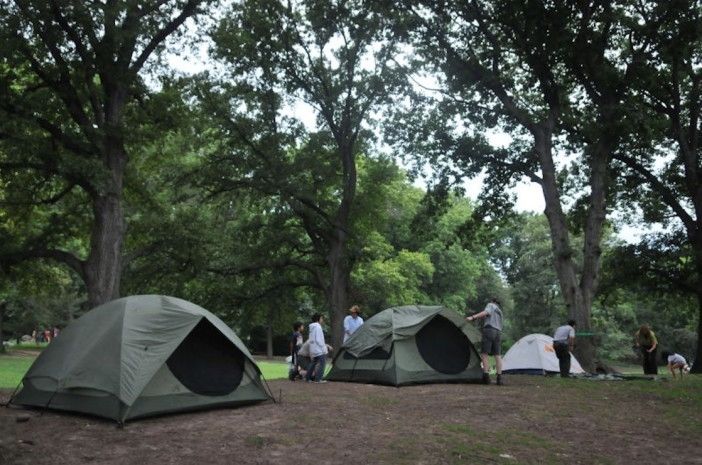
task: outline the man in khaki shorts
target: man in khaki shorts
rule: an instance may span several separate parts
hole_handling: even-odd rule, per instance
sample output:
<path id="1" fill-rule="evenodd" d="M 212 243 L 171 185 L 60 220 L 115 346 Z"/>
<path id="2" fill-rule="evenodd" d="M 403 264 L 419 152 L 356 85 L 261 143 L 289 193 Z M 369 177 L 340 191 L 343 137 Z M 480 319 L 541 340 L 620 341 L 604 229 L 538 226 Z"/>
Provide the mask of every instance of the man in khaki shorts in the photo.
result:
<path id="1" fill-rule="evenodd" d="M 467 317 L 466 320 L 471 321 L 481 318 L 486 318 L 482 332 L 481 356 L 483 371 L 483 380 L 484 384 L 490 384 L 488 356 L 494 355 L 497 376 L 496 385 L 504 385 L 501 374 L 502 370 L 501 347 L 501 334 L 503 326 L 502 322 L 503 318 L 499 301 L 494 297 L 486 306 L 484 310 L 476 314 Z"/>

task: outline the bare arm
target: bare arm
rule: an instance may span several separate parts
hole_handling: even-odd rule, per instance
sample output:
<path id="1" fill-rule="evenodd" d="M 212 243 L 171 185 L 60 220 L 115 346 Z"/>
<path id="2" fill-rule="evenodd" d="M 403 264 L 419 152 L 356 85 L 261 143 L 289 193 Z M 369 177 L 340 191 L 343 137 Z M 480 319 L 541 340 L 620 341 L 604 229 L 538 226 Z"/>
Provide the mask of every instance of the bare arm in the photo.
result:
<path id="1" fill-rule="evenodd" d="M 466 320 L 471 321 L 479 318 L 483 318 L 488 315 L 488 312 L 484 310 L 480 312 L 471 316 L 466 317 Z"/>

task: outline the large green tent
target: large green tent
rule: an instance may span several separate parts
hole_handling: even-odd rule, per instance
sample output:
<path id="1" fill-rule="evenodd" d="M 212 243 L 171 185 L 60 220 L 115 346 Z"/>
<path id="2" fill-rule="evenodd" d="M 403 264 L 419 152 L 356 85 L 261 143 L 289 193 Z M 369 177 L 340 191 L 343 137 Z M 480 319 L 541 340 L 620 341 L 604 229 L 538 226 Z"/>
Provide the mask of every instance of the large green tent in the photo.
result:
<path id="1" fill-rule="evenodd" d="M 410 384 L 448 382 L 469 382 L 482 380 L 482 373 L 479 357 L 474 345 L 480 341 L 480 334 L 457 313 L 442 306 L 404 306 L 384 310 L 370 318 L 347 340 L 333 360 L 333 366 L 326 379 L 333 381 L 346 381 L 393 385 L 397 386 Z"/>
<path id="2" fill-rule="evenodd" d="M 21 389 L 11 400 L 11 404 L 49 408 L 92 414 L 121 422 L 138 417 L 219 406 L 240 405 L 267 400 L 267 395 L 262 384 L 260 371 L 246 347 L 226 324 L 206 310 L 194 304 L 177 298 L 155 295 L 142 295 L 118 299 L 97 307 L 71 323 L 39 356 L 22 380 Z"/>

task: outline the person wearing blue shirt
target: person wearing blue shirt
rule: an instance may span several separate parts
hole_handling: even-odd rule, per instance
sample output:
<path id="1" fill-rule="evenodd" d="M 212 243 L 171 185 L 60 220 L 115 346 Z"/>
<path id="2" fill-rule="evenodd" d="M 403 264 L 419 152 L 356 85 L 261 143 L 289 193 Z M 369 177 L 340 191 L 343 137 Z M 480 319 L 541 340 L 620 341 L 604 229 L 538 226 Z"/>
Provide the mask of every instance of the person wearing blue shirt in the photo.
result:
<path id="1" fill-rule="evenodd" d="M 343 342 L 345 343 L 346 341 L 364 322 L 363 318 L 359 316 L 360 311 L 360 307 L 357 305 L 353 305 L 349 310 L 350 315 L 346 316 L 343 322 L 344 330 Z"/>

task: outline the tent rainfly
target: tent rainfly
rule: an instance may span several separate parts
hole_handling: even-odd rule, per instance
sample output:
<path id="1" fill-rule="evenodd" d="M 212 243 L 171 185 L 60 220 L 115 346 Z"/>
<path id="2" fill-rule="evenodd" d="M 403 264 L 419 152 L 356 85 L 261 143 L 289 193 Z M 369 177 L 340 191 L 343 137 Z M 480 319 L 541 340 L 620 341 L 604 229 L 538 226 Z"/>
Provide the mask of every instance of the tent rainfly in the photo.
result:
<path id="1" fill-rule="evenodd" d="M 398 386 L 412 384 L 450 382 L 476 382 L 481 380 L 482 374 L 479 356 L 474 345 L 480 342 L 480 334 L 457 313 L 442 306 L 404 306 L 384 310 L 368 319 L 346 342 L 333 360 L 333 366 L 326 378 L 331 381 L 350 381 Z"/>
<path id="2" fill-rule="evenodd" d="M 70 324 L 38 357 L 21 382 L 21 388 L 9 404 L 48 408 L 90 414 L 122 422 L 140 417 L 220 406 L 235 406 L 263 401 L 269 398 L 262 384 L 260 370 L 242 342 L 228 326 L 208 311 L 194 304 L 177 298 L 155 295 L 143 295 L 123 298 L 98 306 Z"/>
<path id="3" fill-rule="evenodd" d="M 553 337 L 543 334 L 531 334 L 523 337 L 512 346 L 503 357 L 503 373 L 524 374 L 536 374 L 559 373 L 559 362 L 553 347 Z M 584 371 L 575 357 L 571 353 L 571 366 L 570 373 L 575 374 L 584 373 Z"/>

